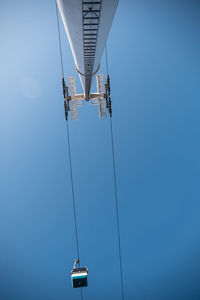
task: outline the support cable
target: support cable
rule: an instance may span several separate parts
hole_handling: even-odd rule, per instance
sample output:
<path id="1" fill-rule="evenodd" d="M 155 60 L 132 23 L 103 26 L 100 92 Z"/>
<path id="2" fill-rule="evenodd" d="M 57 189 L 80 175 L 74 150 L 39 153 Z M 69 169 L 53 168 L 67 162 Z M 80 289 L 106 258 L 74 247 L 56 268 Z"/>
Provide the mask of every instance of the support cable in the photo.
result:
<path id="1" fill-rule="evenodd" d="M 114 184 L 115 202 L 117 227 L 118 243 L 119 258 L 120 270 L 121 288 L 121 290 L 122 300 L 124 300 L 124 287 L 123 274 L 122 263 L 121 246 L 120 229 L 119 214 L 118 195 L 117 188 L 116 169 L 115 159 L 114 140 L 113 135 L 112 116 L 112 110 L 110 114 L 109 112 L 110 126 L 111 144 L 112 150 L 112 154 L 113 172 Z M 105 45 L 106 63 L 107 78 L 109 78 L 108 69 L 108 60 L 107 49 L 107 45 Z M 110 106 L 111 104 L 111 99 L 110 101 Z"/>
<path id="2" fill-rule="evenodd" d="M 59 23 L 58 8 L 57 1 L 55 0 L 56 12 L 57 23 L 58 33 L 59 45 L 60 55 L 61 69 L 62 73 L 62 77 L 64 78 L 64 74 L 63 59 L 62 50 L 61 39 L 60 28 Z"/>
<path id="3" fill-rule="evenodd" d="M 80 260 L 79 241 L 78 236 L 77 219 L 76 209 L 75 200 L 74 185 L 73 178 L 72 167 L 71 150 L 70 139 L 69 132 L 68 119 L 66 122 L 67 132 L 68 150 L 69 162 L 70 166 L 70 170 L 71 186 L 72 193 L 73 207 L 74 214 L 75 232 L 76 236 L 77 254 L 77 258 L 79 262 L 79 268 L 80 266 Z"/>
<path id="4" fill-rule="evenodd" d="M 111 137 L 112 153 L 113 171 L 114 183 L 115 197 L 116 211 L 117 225 L 118 243 L 119 257 L 120 269 L 121 287 L 122 300 L 124 300 L 124 289 L 123 276 L 122 263 L 121 246 L 120 231 L 119 214 L 118 196 L 117 187 L 116 173 L 115 156 L 114 146 L 113 133 L 112 122 L 112 118 L 110 115 L 110 131 Z"/>
<path id="5" fill-rule="evenodd" d="M 107 77 L 108 75 L 108 61 L 107 48 L 107 44 L 105 44 L 105 48 L 106 60 L 106 67 Z"/>
<path id="6" fill-rule="evenodd" d="M 77 254 L 79 267 L 80 269 L 80 256 L 79 245 L 78 232 L 77 221 L 77 217 L 75 201 L 74 184 L 73 180 L 72 165 L 71 153 L 70 138 L 69 131 L 68 120 L 66 120 L 67 134 L 68 147 L 68 151 L 70 167 L 71 186 L 72 194 L 73 205 L 74 217 L 75 228 L 76 238 Z M 82 288 L 80 289 L 81 293 L 81 299 L 83 300 L 83 297 Z"/>
<path id="7" fill-rule="evenodd" d="M 68 119 L 66 118 L 67 135 L 68 149 L 68 150 L 70 169 L 71 186 L 73 205 L 74 219 L 75 229 L 76 239 L 77 257 L 79 266 L 80 268 L 80 260 L 79 241 L 78 236 L 77 217 L 75 201 L 74 185 L 73 178 L 72 165 L 71 152 L 70 137 L 69 132 Z M 63 61 L 62 50 L 61 39 L 60 32 L 59 19 L 58 14 L 58 10 L 57 1 L 55 0 L 56 10 L 57 21 L 58 33 L 59 42 L 60 56 L 61 65 L 62 77 L 62 82 L 64 85 L 64 99 L 65 97 L 65 90 L 64 71 Z M 81 300 L 83 300 L 83 297 L 82 288 L 80 289 L 81 293 Z"/>

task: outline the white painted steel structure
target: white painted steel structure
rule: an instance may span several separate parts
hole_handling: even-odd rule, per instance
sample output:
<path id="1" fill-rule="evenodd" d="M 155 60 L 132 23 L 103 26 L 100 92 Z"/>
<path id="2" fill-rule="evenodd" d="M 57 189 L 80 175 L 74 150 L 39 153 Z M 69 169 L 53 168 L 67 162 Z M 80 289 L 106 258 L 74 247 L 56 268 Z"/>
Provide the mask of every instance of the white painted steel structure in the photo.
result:
<path id="1" fill-rule="evenodd" d="M 90 90 L 93 77 L 98 71 L 102 54 L 104 49 L 108 34 L 114 17 L 119 0 L 93 0 L 88 1 L 84 0 L 57 0 L 57 2 L 71 48 L 74 59 L 76 69 L 79 74 L 84 93 L 85 100 L 89 100 L 91 97 Z"/>

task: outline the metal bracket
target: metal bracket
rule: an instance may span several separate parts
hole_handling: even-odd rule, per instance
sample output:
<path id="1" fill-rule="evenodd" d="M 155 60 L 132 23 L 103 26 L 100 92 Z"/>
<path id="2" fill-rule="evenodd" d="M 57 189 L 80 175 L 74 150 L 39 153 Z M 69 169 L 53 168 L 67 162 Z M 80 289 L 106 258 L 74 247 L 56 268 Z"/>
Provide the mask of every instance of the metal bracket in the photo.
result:
<path id="1" fill-rule="evenodd" d="M 79 263 L 79 259 L 76 259 L 73 264 L 73 269 L 77 268 L 76 267 L 76 264 Z"/>

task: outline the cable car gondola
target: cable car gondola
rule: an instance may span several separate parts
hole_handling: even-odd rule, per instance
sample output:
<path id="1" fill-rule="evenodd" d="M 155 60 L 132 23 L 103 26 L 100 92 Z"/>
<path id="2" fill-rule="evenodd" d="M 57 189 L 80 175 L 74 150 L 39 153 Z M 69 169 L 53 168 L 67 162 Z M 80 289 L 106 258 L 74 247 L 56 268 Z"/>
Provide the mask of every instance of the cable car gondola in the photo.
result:
<path id="1" fill-rule="evenodd" d="M 71 279 L 73 288 L 84 287 L 86 287 L 88 284 L 88 269 L 85 267 L 80 268 L 76 268 L 76 263 L 79 263 L 79 261 L 77 258 L 74 262 L 73 268 L 71 272 Z"/>

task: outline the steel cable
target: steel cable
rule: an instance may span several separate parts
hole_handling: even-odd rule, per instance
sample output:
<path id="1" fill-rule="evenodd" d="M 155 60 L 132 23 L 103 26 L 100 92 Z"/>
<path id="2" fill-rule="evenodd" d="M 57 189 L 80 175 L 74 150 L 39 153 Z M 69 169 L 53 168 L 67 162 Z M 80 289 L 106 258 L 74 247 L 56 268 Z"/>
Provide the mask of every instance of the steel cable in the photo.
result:
<path id="1" fill-rule="evenodd" d="M 61 64 L 62 76 L 64 79 L 64 74 L 63 59 L 62 51 L 61 38 L 60 30 L 59 21 L 58 10 L 57 1 L 55 0 L 56 10 L 56 17 L 57 21 L 58 35 L 59 42 L 60 58 Z"/>
<path id="2" fill-rule="evenodd" d="M 73 206 L 74 218 L 75 228 L 76 238 L 77 254 L 79 262 L 78 263 L 80 268 L 80 258 L 79 243 L 78 234 L 77 217 L 75 201 L 74 184 L 73 180 L 72 163 L 71 153 L 70 138 L 69 132 L 68 119 L 66 122 L 67 132 L 68 150 L 69 160 L 70 168 L 71 186 L 72 194 Z M 81 287 L 81 299 L 83 300 L 83 296 L 82 289 Z"/>
<path id="3" fill-rule="evenodd" d="M 106 60 L 106 65 L 107 77 L 108 75 L 108 61 L 107 48 L 107 44 L 105 44 L 105 48 Z"/>
<path id="4" fill-rule="evenodd" d="M 113 171 L 114 185 L 115 197 L 116 213 L 117 225 L 118 243 L 119 257 L 120 269 L 121 287 L 122 300 L 124 300 L 124 290 L 123 275 L 122 264 L 121 245 L 120 231 L 119 214 L 118 196 L 117 187 L 116 171 L 115 158 L 114 144 L 113 135 L 112 123 L 112 119 L 110 116 L 110 129 L 111 139 L 112 153 Z"/>
<path id="5" fill-rule="evenodd" d="M 124 289 L 123 274 L 122 263 L 121 246 L 120 229 L 119 214 L 118 195 L 117 188 L 116 169 L 115 158 L 114 143 L 113 132 L 112 119 L 111 114 L 109 118 L 110 120 L 110 129 L 111 139 L 112 155 L 113 171 L 114 187 L 116 211 L 117 226 L 118 244 L 119 258 L 120 270 L 121 288 L 122 300 L 124 300 Z M 106 63 L 106 67 L 107 75 L 108 77 L 108 62 L 107 45 L 105 45 Z"/>
<path id="6" fill-rule="evenodd" d="M 72 167 L 71 150 L 70 141 L 69 130 L 68 121 L 66 121 L 67 132 L 68 150 L 69 161 L 70 169 L 71 187 L 72 193 L 73 207 L 74 217 L 75 229 L 76 237 L 77 253 L 77 257 L 79 261 L 79 267 L 80 265 L 80 256 L 79 245 L 78 232 L 77 221 L 77 217 L 75 201 L 74 185 L 73 178 Z"/>
<path id="7" fill-rule="evenodd" d="M 73 205 L 74 221 L 75 227 L 76 241 L 77 253 L 77 257 L 79 261 L 78 263 L 80 268 L 80 260 L 79 241 L 78 236 L 77 217 L 75 201 L 74 185 L 72 167 L 71 148 L 70 141 L 69 128 L 68 124 L 68 120 L 66 120 L 67 134 L 68 150 L 69 160 L 70 170 L 71 186 Z M 59 42 L 60 56 L 61 65 L 62 75 L 63 80 L 64 78 L 64 70 L 63 61 L 62 50 L 61 39 L 59 22 L 58 11 L 57 1 L 55 0 L 56 10 L 57 21 L 58 33 Z M 83 300 L 83 297 L 82 288 L 80 289 L 81 295 L 81 299 Z"/>

